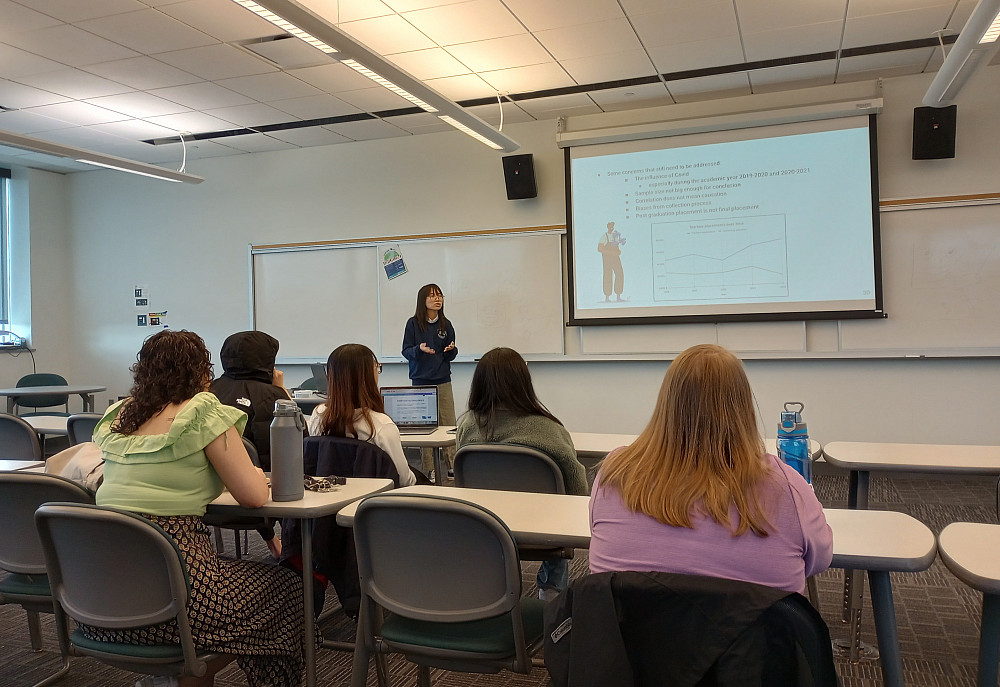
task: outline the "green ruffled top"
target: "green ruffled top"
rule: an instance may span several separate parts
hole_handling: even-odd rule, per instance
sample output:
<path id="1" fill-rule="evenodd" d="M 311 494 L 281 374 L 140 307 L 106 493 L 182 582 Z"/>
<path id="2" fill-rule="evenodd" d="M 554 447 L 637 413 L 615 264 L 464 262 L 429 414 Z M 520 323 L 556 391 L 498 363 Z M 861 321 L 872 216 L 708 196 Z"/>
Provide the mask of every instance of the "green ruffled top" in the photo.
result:
<path id="1" fill-rule="evenodd" d="M 168 432 L 154 435 L 128 435 L 112 432 L 111 425 L 118 415 L 123 402 L 112 405 L 95 428 L 94 440 L 103 451 L 105 460 L 104 480 L 95 497 L 98 505 L 163 516 L 186 515 L 204 515 L 207 505 L 223 492 L 223 484 L 204 452 L 206 446 L 234 425 L 242 435 L 247 419 L 246 414 L 235 408 L 221 404 L 213 393 L 201 392 L 194 396 L 177 414 Z"/>

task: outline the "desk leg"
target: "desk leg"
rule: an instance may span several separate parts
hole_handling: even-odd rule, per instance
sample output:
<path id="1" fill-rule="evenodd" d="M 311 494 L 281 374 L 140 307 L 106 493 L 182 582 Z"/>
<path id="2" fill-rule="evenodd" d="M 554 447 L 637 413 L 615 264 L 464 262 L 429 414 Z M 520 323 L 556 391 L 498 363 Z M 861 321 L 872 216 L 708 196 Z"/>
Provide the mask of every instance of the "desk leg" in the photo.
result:
<path id="1" fill-rule="evenodd" d="M 313 593 L 314 579 L 312 573 L 313 567 L 312 537 L 314 520 L 305 518 L 300 520 L 303 575 L 304 638 L 305 683 L 306 687 L 315 687 L 316 677 L 315 613 L 314 615 Z"/>
<path id="2" fill-rule="evenodd" d="M 861 604 L 862 582 L 861 575 L 851 570 L 845 570 L 845 577 L 842 616 L 843 622 L 854 622 L 855 606 Z M 869 493 L 870 473 L 866 471 L 859 471 L 851 470 L 849 480 L 848 509 L 867 509 L 869 502 Z M 852 624 L 852 640 L 851 660 L 857 660 L 857 643 L 854 637 L 854 629 Z M 857 630 L 860 631 L 860 608 L 856 611 L 859 617 Z"/>
<path id="3" fill-rule="evenodd" d="M 9 396 L 8 395 L 6 404 L 7 410 L 7 414 L 11 414 L 11 415 L 15 414 L 15 410 L 14 406 L 15 406 L 13 397 Z"/>
<path id="4" fill-rule="evenodd" d="M 984 593 L 982 613 L 982 620 L 979 652 L 978 687 L 988 686 L 995 687 L 997 683 L 998 671 L 998 649 L 1000 649 L 1000 596 L 992 594 Z"/>
<path id="5" fill-rule="evenodd" d="M 445 482 L 447 471 L 445 464 L 443 453 L 443 447 L 434 447 L 434 454 L 435 476 L 435 484 L 439 485 L 443 485 Z"/>
<path id="6" fill-rule="evenodd" d="M 95 412 L 95 398 L 93 394 L 86 393 L 88 394 L 81 394 L 81 398 L 83 399 L 84 412 L 88 412 L 92 413 Z"/>
<path id="7" fill-rule="evenodd" d="M 883 684 L 887 687 L 904 687 L 903 675 L 890 577 L 889 571 L 869 571 L 869 579 L 872 595 L 872 603 L 883 676 Z"/>

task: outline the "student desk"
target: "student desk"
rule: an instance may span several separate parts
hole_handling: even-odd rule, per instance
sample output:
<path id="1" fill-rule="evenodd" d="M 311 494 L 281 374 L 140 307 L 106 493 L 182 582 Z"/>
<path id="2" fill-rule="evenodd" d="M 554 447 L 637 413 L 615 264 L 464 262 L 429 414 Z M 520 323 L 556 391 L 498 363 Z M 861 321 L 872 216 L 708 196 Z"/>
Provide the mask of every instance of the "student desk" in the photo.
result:
<path id="1" fill-rule="evenodd" d="M 448 468 L 444 465 L 443 448 L 455 445 L 456 441 L 455 426 L 439 426 L 434 432 L 427 434 L 401 434 L 401 442 L 403 447 L 410 448 L 434 448 L 435 483 L 439 485 L 443 484 L 446 477 Z"/>
<path id="2" fill-rule="evenodd" d="M 95 404 L 93 393 L 106 391 L 106 386 L 94 385 L 52 385 L 50 386 L 39 386 L 6 388 L 0 389 L 0 396 L 7 396 L 7 410 L 8 414 L 14 414 L 14 401 L 13 397 L 17 396 L 26 398 L 31 396 L 50 395 L 80 395 L 83 401 L 84 412 L 94 412 Z"/>
<path id="3" fill-rule="evenodd" d="M 833 567 L 867 570 L 872 588 L 872 602 L 881 657 L 884 685 L 902 687 L 903 679 L 890 577 L 890 572 L 917 572 L 929 568 L 936 554 L 936 542 L 933 534 L 925 525 L 908 515 L 899 512 L 835 509 L 825 509 L 826 518 L 833 531 Z M 507 525 L 518 543 L 587 548 L 590 542 L 588 497 L 458 488 L 443 489 L 435 486 L 412 486 L 392 491 L 393 494 L 416 494 L 439 495 L 465 500 L 482 506 L 494 513 Z M 358 506 L 356 502 L 346 506 L 337 515 L 338 524 L 351 527 Z"/>
<path id="4" fill-rule="evenodd" d="M 367 478 L 348 478 L 346 485 L 337 487 L 333 492 L 322 492 L 305 491 L 302 499 L 296 501 L 278 502 L 270 500 L 261 508 L 251 509 L 241 507 L 227 490 L 207 506 L 207 512 L 252 517 L 293 518 L 301 521 L 301 538 L 303 571 L 312 571 L 312 537 L 314 522 L 316 518 L 335 514 L 346 505 L 363 497 L 390 489 L 393 483 L 390 479 Z M 316 680 L 315 644 L 313 640 L 315 620 L 313 610 L 313 576 L 307 573 L 303 577 L 303 595 L 305 638 L 304 654 L 306 675 L 305 687 L 314 687 Z"/>
<path id="5" fill-rule="evenodd" d="M 573 443 L 579 456 L 600 459 L 615 449 L 632 443 L 638 435 L 570 432 Z M 820 457 L 823 453 L 823 448 L 818 441 L 810 439 L 810 448 L 814 460 Z M 776 438 L 765 438 L 765 448 L 769 453 L 777 455 Z"/>
<path id="6" fill-rule="evenodd" d="M 308 395 L 300 396 L 296 397 L 294 391 L 292 399 L 299 407 L 306 416 L 311 415 L 315 408 L 325 403 L 327 399 L 325 394 L 321 395 L 313 393 Z"/>
<path id="7" fill-rule="evenodd" d="M 27 470 L 44 467 L 44 462 L 40 461 L 26 460 L 16 460 L 0 459 L 0 471 L 14 471 Z"/>
<path id="8" fill-rule="evenodd" d="M 55 415 L 40 415 L 36 416 L 21 416 L 28 423 L 40 434 L 65 436 L 68 435 L 67 423 L 68 417 Z"/>

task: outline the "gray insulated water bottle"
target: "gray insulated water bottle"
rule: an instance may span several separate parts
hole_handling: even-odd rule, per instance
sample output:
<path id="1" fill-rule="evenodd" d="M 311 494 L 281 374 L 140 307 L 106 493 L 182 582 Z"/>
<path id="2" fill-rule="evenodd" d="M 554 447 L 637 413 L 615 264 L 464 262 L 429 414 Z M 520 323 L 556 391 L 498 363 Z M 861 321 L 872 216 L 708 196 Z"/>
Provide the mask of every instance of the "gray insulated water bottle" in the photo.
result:
<path id="1" fill-rule="evenodd" d="M 293 400 L 276 400 L 273 419 L 270 426 L 271 474 L 271 497 L 273 501 L 295 501 L 303 498 L 303 433 L 306 425 L 301 410 Z"/>

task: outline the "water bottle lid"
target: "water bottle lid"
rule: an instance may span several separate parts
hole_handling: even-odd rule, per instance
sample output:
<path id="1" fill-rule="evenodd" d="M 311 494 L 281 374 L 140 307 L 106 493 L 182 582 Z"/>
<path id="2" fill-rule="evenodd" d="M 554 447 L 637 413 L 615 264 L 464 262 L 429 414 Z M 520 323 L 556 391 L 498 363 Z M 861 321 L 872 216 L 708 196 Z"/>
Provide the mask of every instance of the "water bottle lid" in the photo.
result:
<path id="1" fill-rule="evenodd" d="M 298 406 L 294 401 L 286 399 L 279 399 L 275 401 L 274 416 L 293 416 L 301 412 Z"/>

